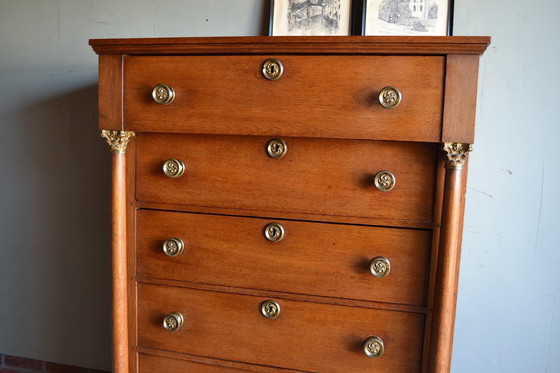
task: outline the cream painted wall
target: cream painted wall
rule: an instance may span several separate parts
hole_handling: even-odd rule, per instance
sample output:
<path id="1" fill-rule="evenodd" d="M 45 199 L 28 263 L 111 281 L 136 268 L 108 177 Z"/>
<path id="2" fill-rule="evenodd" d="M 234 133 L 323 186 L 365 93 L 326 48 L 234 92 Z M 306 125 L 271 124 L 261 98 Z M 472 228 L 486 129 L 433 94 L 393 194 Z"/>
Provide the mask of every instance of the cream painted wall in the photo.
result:
<path id="1" fill-rule="evenodd" d="M 267 33 L 267 0 L 0 0 L 0 353 L 101 369 L 110 368 L 109 152 L 96 127 L 96 100 L 97 58 L 86 43 L 89 38 L 172 36 L 255 35 Z M 455 3 L 456 35 L 493 35 L 493 44 L 482 59 L 477 138 L 471 162 L 453 368 L 454 373 L 488 372 L 556 373 L 560 371 L 560 231 L 560 173 L 556 168 L 559 158 L 555 148 L 560 141 L 560 106 L 557 86 L 560 81 L 560 45 L 557 41 L 559 4 L 550 0 L 531 2 L 516 0 L 472 0 Z"/>
<path id="2" fill-rule="evenodd" d="M 560 178 L 558 145 L 560 141 L 560 94 L 558 88 L 560 81 L 559 2 L 552 0 L 527 1 L 519 0 L 471 0 L 455 2 L 455 34 L 492 35 L 492 45 L 482 59 L 478 118 L 475 148 L 471 158 L 460 284 L 453 373 L 492 372 L 560 373 L 560 216 Z"/>
<path id="3" fill-rule="evenodd" d="M 110 154 L 97 129 L 97 57 L 87 44 L 89 38 L 177 36 L 255 35 L 266 33 L 267 6 L 263 0 L 220 1 L 216 0 L 0 0 L 0 353 L 106 370 L 110 369 Z"/>

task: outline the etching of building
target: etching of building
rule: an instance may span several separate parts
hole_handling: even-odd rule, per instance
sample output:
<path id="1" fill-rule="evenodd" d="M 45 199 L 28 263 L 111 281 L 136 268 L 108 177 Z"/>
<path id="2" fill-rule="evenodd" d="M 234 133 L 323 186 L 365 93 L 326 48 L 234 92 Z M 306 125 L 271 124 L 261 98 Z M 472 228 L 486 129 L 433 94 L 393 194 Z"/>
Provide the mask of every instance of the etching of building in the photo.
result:
<path id="1" fill-rule="evenodd" d="M 341 0 L 325 0 L 323 4 L 323 16 L 328 23 L 334 27 L 338 28 L 340 22 L 341 4 Z"/>
<path id="2" fill-rule="evenodd" d="M 383 0 L 379 7 L 379 19 L 389 23 L 393 23 L 406 26 L 412 26 L 418 31 L 426 31 L 426 27 L 434 25 L 438 17 L 438 6 L 436 0 Z"/>
<path id="3" fill-rule="evenodd" d="M 425 0 L 411 0 L 409 3 L 409 7 L 411 12 L 411 16 L 421 19 L 426 19 L 427 17 L 426 7 Z"/>
<path id="4" fill-rule="evenodd" d="M 288 19 L 289 29 L 297 29 L 322 28 L 328 30 L 338 30 L 340 20 L 341 0 L 289 0 Z"/>

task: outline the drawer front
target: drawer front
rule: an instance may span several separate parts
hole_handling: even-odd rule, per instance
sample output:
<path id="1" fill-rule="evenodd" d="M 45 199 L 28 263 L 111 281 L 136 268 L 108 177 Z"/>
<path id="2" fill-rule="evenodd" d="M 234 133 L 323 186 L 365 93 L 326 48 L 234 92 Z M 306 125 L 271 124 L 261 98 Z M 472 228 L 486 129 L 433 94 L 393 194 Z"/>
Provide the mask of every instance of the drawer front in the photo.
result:
<path id="1" fill-rule="evenodd" d="M 139 354 L 139 373 L 235 373 L 252 372 L 247 370 L 220 366 L 215 366 L 181 360 L 178 360 L 151 355 Z"/>
<path id="2" fill-rule="evenodd" d="M 284 75 L 276 81 L 266 80 L 262 73 L 263 63 L 269 58 L 265 56 L 137 56 L 125 58 L 124 83 L 124 119 L 127 130 L 142 131 L 224 134 L 267 135 L 271 133 L 299 137 L 323 137 L 440 142 L 441 130 L 444 74 L 444 56 L 279 56 L 284 68 Z M 378 94 L 385 86 L 395 86 L 402 94 L 401 104 L 393 109 L 383 108 L 377 101 Z M 165 84 L 173 88 L 175 94 L 174 101 L 167 105 L 157 104 L 152 97 L 152 89 L 159 84 Z"/>
<path id="3" fill-rule="evenodd" d="M 404 304 L 425 305 L 426 299 L 428 264 L 432 236 L 428 231 L 394 229 L 319 223 L 259 219 L 141 210 L 138 214 L 137 270 L 139 275 L 159 278 L 255 289 Z M 284 230 L 284 236 L 280 241 L 272 242 L 265 237 L 265 228 L 272 222 L 280 224 Z M 183 252 L 176 256 L 167 256 L 162 248 L 168 239 L 180 239 L 184 245 Z M 374 267 L 375 278 L 370 269 L 370 262 L 382 267 L 386 259 L 389 263 L 389 271 Z"/>
<path id="4" fill-rule="evenodd" d="M 268 137 L 179 135 L 140 133 L 137 138 L 137 199 L 146 202 L 166 203 L 260 211 L 275 213 L 281 212 L 368 218 L 376 218 L 428 222 L 433 220 L 433 208 L 437 147 L 433 144 L 384 142 L 355 140 L 285 138 L 287 149 L 286 155 L 280 159 L 273 158 L 267 154 Z M 167 177 L 161 169 L 167 159 L 180 159 L 185 165 L 184 175 L 177 178 Z M 394 174 L 396 181 L 394 188 L 387 192 L 378 190 L 375 185 L 375 176 L 385 169 Z"/>
<path id="5" fill-rule="evenodd" d="M 196 355 L 308 371 L 331 372 L 366 372 L 407 373 L 420 371 L 422 348 L 424 315 L 414 314 L 284 300 L 277 300 L 280 306 L 280 315 L 275 319 L 268 319 L 261 314 L 261 305 L 266 298 L 179 288 L 139 284 L 138 329 L 138 338 L 140 346 Z M 370 358 L 363 352 L 363 342 L 371 336 L 378 336 L 384 341 L 385 354 L 378 358 Z M 178 331 L 170 332 L 162 327 L 162 319 L 170 312 L 180 312 L 184 318 L 183 326 Z"/>

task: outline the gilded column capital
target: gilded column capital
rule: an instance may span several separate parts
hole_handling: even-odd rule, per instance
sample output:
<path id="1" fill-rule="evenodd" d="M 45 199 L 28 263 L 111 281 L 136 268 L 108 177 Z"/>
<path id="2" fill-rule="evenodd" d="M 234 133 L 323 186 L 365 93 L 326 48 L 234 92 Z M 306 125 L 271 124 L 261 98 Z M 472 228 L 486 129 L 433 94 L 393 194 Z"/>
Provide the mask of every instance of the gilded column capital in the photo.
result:
<path id="1" fill-rule="evenodd" d="M 449 169 L 462 170 L 464 164 L 467 158 L 469 152 L 473 150 L 472 144 L 453 143 L 447 142 L 442 144 L 442 149 L 445 153 L 447 157 L 446 164 L 446 168 Z"/>
<path id="2" fill-rule="evenodd" d="M 112 154 L 113 153 L 125 154 L 127 146 L 129 142 L 136 134 L 132 131 L 128 131 L 106 130 L 102 130 L 101 137 L 105 138 L 107 142 L 111 147 Z"/>

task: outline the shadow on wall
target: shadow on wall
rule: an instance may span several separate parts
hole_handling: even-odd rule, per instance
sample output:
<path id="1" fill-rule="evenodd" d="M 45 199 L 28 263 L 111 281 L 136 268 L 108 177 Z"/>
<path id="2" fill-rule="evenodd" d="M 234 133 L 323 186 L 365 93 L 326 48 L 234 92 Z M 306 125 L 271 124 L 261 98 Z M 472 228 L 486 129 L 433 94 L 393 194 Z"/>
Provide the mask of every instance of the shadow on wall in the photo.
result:
<path id="1" fill-rule="evenodd" d="M 111 257 L 110 252 L 110 197 L 111 157 L 109 147 L 101 137 L 97 125 L 97 86 L 90 86 L 20 108 L 5 117 L 10 128 L 1 131 L 14 139 L 12 162 L 4 165 L 8 172 L 2 188 L 11 197 L 6 202 L 11 212 L 3 216 L 2 221 L 7 221 L 2 234 L 9 265 L 1 277 L 7 280 L 7 287 L 0 287 L 7 308 L 0 312 L 0 317 L 11 322 L 0 321 L 0 329 L 5 336 L 0 338 L 0 352 L 61 363 L 78 365 L 107 370 L 110 366 L 111 323 L 110 310 Z"/>

